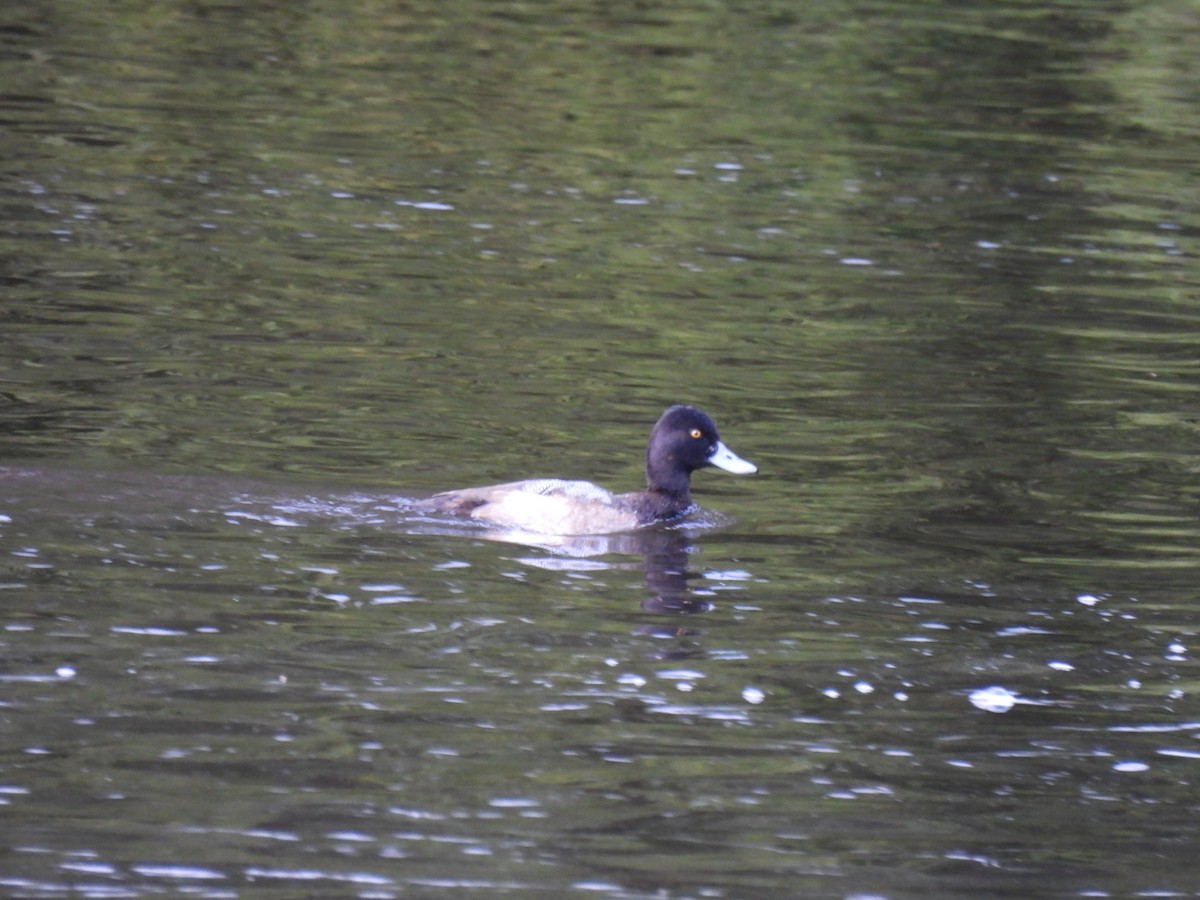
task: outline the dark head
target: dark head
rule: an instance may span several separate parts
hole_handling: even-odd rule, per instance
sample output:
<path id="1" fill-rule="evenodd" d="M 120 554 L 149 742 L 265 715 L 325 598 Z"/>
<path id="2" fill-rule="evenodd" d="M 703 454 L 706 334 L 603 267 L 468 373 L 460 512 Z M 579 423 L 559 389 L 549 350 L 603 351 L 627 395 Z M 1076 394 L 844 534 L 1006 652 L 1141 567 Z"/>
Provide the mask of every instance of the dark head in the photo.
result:
<path id="1" fill-rule="evenodd" d="M 690 476 L 693 471 L 711 465 L 736 474 L 748 474 L 756 471 L 756 466 L 732 453 L 722 442 L 714 422 L 707 414 L 691 406 L 675 405 L 665 411 L 653 428 L 647 450 L 647 476 L 649 489 L 671 495 L 690 502 Z"/>

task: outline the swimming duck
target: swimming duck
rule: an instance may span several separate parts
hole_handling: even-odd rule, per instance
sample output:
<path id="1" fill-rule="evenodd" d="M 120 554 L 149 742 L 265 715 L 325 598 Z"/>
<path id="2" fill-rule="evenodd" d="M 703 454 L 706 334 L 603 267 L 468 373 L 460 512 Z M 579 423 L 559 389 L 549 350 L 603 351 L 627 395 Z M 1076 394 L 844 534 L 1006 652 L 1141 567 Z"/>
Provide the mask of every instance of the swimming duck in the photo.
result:
<path id="1" fill-rule="evenodd" d="M 691 508 L 690 475 L 695 470 L 712 465 L 738 475 L 757 472 L 757 466 L 737 456 L 722 442 L 712 417 L 692 406 L 674 404 L 665 411 L 651 430 L 646 456 L 647 490 L 617 495 L 591 482 L 544 478 L 442 492 L 434 495 L 420 505 L 425 508 L 469 518 L 503 528 L 544 534 L 565 535 L 604 534 L 625 531 L 681 516 Z"/>

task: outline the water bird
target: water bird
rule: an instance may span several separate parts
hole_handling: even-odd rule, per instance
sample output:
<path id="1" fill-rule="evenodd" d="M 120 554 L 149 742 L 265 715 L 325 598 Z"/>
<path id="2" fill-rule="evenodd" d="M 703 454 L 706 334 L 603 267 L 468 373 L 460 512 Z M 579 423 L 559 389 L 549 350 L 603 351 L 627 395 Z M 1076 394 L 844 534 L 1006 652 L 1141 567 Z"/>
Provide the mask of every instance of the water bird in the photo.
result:
<path id="1" fill-rule="evenodd" d="M 674 405 L 666 409 L 652 429 L 646 452 L 647 489 L 619 495 L 588 481 L 541 478 L 441 492 L 420 503 L 421 508 L 476 520 L 489 526 L 541 534 L 576 535 L 617 533 L 680 517 L 694 507 L 689 487 L 692 472 L 712 465 L 737 475 L 757 472 L 757 466 L 733 453 L 722 441 L 712 417 L 690 405 Z"/>

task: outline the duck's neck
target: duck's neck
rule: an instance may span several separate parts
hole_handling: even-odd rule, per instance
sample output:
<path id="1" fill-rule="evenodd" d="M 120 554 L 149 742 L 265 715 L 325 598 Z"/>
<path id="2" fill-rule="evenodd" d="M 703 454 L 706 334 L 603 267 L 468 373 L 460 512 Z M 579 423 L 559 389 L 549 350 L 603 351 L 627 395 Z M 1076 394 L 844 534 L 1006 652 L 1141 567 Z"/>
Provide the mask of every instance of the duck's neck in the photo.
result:
<path id="1" fill-rule="evenodd" d="M 652 462 L 648 462 L 647 469 L 647 490 L 653 493 L 661 494 L 686 507 L 691 504 L 690 489 L 690 473 L 671 466 L 657 466 Z"/>

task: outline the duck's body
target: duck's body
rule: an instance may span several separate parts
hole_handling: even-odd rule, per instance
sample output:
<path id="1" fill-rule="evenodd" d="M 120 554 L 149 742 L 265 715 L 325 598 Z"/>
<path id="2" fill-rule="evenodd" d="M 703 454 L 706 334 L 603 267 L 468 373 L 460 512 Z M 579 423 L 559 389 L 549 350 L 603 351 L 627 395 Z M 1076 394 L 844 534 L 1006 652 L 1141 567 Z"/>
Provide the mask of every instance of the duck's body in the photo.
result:
<path id="1" fill-rule="evenodd" d="M 502 528 L 556 535 L 604 534 L 625 531 L 679 516 L 691 509 L 690 476 L 697 469 L 712 465 L 740 474 L 756 472 L 756 466 L 734 455 L 721 441 L 711 418 L 692 406 L 673 406 L 666 410 L 653 429 L 647 450 L 647 490 L 617 495 L 591 482 L 554 479 L 537 479 L 437 493 L 425 503 L 431 509 L 483 521 Z"/>

